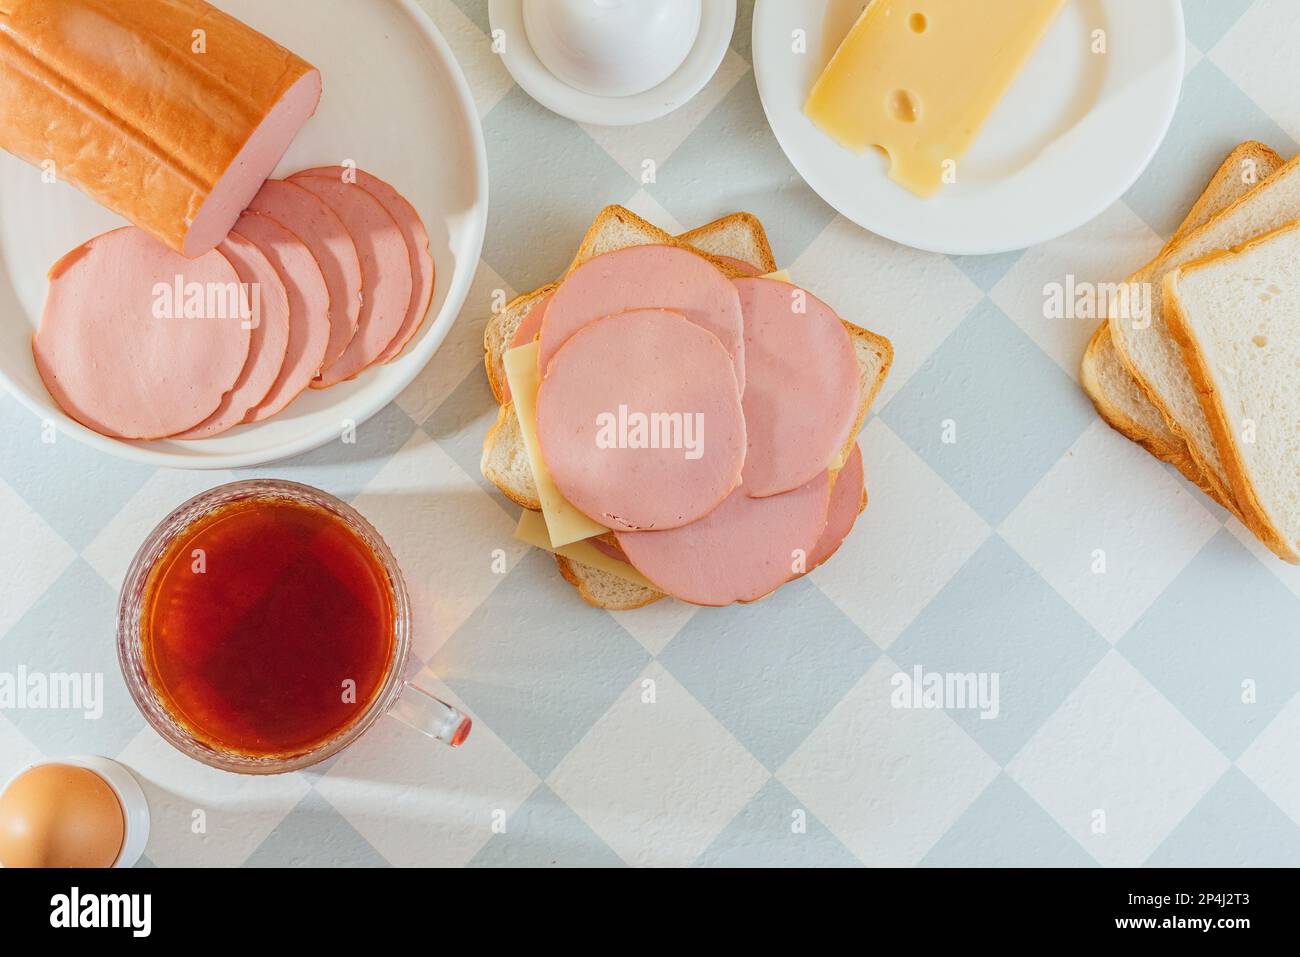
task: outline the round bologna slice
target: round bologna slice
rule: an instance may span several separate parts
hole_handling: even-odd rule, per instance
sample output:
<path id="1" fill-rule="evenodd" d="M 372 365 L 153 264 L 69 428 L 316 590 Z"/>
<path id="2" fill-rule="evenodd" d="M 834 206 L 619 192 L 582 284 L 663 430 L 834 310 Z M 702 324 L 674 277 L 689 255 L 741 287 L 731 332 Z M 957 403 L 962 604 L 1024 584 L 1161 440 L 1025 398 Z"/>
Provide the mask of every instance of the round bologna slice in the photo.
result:
<path id="1" fill-rule="evenodd" d="M 236 270 L 249 302 L 251 331 L 249 355 L 234 388 L 224 396 L 215 413 L 197 426 L 174 437 L 180 439 L 198 439 L 217 435 L 243 422 L 248 412 L 266 398 L 278 377 L 287 353 L 289 338 L 289 307 L 286 289 L 271 263 L 254 243 L 232 232 L 217 248 Z"/>
<path id="2" fill-rule="evenodd" d="M 435 265 L 430 250 L 430 242 L 426 227 L 413 205 L 390 184 L 365 171 L 335 166 L 310 169 L 294 175 L 291 181 L 306 177 L 328 178 L 363 189 L 381 203 L 400 228 L 406 244 L 413 282 L 407 314 L 392 342 L 376 361 L 385 362 L 396 358 L 419 329 L 430 306 L 435 286 Z"/>
<path id="3" fill-rule="evenodd" d="M 330 333 L 322 366 L 326 369 L 341 356 L 357 332 L 362 301 L 362 272 L 359 256 L 351 235 L 340 218 L 321 198 L 297 184 L 281 180 L 268 180 L 254 198 L 248 210 L 266 215 L 291 232 L 307 246 L 324 276 L 328 290 Z"/>
<path id="4" fill-rule="evenodd" d="M 49 272 L 50 285 L 40 328 L 32 343 L 37 369 L 53 398 L 70 417 L 103 435 L 127 439 L 156 439 L 185 431 L 208 418 L 235 384 L 249 355 L 250 331 L 244 326 L 244 294 L 233 265 L 216 249 L 192 260 L 186 259 L 135 227 L 127 227 L 103 234 L 63 257 Z"/>
<path id="5" fill-rule="evenodd" d="M 663 592 L 695 604 L 714 606 L 757 600 L 791 579 L 806 562 L 825 527 L 831 490 L 829 471 L 824 471 L 805 486 L 778 496 L 753 498 L 741 486 L 703 519 L 672 531 L 615 532 L 617 541 L 632 565 Z"/>
<path id="6" fill-rule="evenodd" d="M 260 213 L 245 213 L 235 224 L 234 233 L 255 244 L 274 268 L 286 291 L 289 310 L 289 337 L 283 362 L 276 380 L 262 401 L 248 411 L 245 422 L 262 421 L 281 410 L 306 389 L 319 372 L 331 332 L 328 289 L 322 270 L 306 245 L 276 221 Z"/>
<path id="7" fill-rule="evenodd" d="M 674 311 L 716 336 L 734 363 L 737 382 L 743 394 L 746 387 L 742 317 L 736 289 L 708 259 L 681 248 L 661 245 L 642 245 L 595 256 L 571 272 L 552 296 L 540 329 L 539 369 L 544 373 L 563 344 L 581 328 L 600 318 L 631 309 L 656 308 Z"/>
<path id="8" fill-rule="evenodd" d="M 866 502 L 863 467 L 860 448 L 855 443 L 849 457 L 837 476 L 832 489 L 826 525 L 816 545 L 808 555 L 806 566 L 809 572 L 824 562 L 838 549 L 853 527 Z"/>
<path id="9" fill-rule="evenodd" d="M 362 302 L 356 334 L 342 355 L 324 370 L 315 387 L 325 388 L 354 377 L 385 354 L 405 322 L 412 293 L 413 277 L 406 242 L 397 223 L 380 202 L 364 190 L 329 178 L 305 177 L 295 183 L 314 193 L 335 211 L 350 233 L 359 255 L 362 273 Z"/>
<path id="10" fill-rule="evenodd" d="M 553 359 L 538 391 L 536 419 L 541 455 L 559 490 L 574 506 L 594 520 L 614 529 L 668 529 L 691 523 L 713 510 L 738 484 L 746 443 L 743 414 L 731 359 L 713 334 L 668 310 L 634 310 L 592 322 L 571 338 Z"/>
<path id="11" fill-rule="evenodd" d="M 744 399 L 748 444 L 742 483 L 751 497 L 777 495 L 802 486 L 829 466 L 850 437 L 861 400 L 859 371 L 850 338 L 840 319 L 828 306 L 804 290 L 784 282 L 759 278 L 734 279 L 744 316 L 747 381 Z"/>

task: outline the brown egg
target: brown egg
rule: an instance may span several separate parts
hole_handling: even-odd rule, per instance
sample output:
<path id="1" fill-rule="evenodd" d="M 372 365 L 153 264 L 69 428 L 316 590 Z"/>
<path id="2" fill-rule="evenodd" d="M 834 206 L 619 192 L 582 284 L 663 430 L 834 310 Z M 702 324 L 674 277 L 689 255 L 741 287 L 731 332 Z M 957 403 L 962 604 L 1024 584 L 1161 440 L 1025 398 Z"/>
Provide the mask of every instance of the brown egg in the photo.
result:
<path id="1" fill-rule="evenodd" d="M 124 845 L 125 817 L 116 794 L 103 778 L 89 769 L 63 764 L 45 764 L 30 769 L 12 781 L 0 797 L 0 865 L 7 867 L 111 867 Z"/>

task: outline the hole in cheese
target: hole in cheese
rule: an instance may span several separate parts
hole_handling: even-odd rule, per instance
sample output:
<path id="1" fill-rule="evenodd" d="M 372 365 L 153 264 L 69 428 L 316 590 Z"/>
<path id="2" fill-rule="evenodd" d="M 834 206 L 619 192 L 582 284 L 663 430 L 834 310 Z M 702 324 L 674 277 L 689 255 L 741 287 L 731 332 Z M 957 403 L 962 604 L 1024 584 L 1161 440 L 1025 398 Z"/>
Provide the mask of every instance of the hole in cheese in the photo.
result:
<path id="1" fill-rule="evenodd" d="M 888 97 L 888 108 L 891 116 L 900 122 L 907 123 L 913 123 L 918 120 L 920 113 L 920 106 L 919 99 L 907 90 L 895 90 Z"/>
<path id="2" fill-rule="evenodd" d="M 928 20 L 924 13 L 916 12 L 911 15 L 908 22 L 911 30 L 915 33 L 924 33 L 928 26 Z"/>

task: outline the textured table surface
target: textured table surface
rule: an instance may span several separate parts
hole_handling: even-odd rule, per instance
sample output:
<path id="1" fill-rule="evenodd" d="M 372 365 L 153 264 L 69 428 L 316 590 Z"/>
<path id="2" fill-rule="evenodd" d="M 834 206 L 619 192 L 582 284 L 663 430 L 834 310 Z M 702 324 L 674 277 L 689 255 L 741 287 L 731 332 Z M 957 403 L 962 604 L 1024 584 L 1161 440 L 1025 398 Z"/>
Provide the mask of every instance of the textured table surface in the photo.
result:
<path id="1" fill-rule="evenodd" d="M 17 708 L 0 709 L 0 777 L 43 755 L 99 753 L 120 758 L 142 777 L 154 814 L 147 860 L 157 865 L 1300 864 L 1300 571 L 1284 566 L 1184 481 L 1100 423 L 1075 380 L 1092 321 L 1042 319 L 1045 283 L 1119 279 L 1158 249 L 1232 145 L 1256 137 L 1290 157 L 1300 141 L 1299 5 L 1290 0 L 1188 0 L 1188 74 L 1172 131 L 1154 163 L 1123 200 L 1074 234 L 1019 254 L 957 259 L 895 247 L 842 220 L 797 178 L 768 130 L 756 92 L 749 51 L 750 3 L 744 0 L 731 50 L 705 92 L 674 115 L 635 129 L 584 128 L 546 112 L 514 85 L 489 47 L 486 0 L 422 0 L 468 72 L 489 145 L 492 199 L 488 238 L 470 300 L 446 344 L 418 380 L 355 437 L 278 466 L 235 474 L 151 471 L 49 436 L 13 399 L 0 396 L 0 671 L 103 673 L 104 715 Z M 482 327 L 498 289 L 511 296 L 555 277 L 600 205 L 619 201 L 674 232 L 741 208 L 763 219 L 781 265 L 847 317 L 893 338 L 897 362 L 861 438 L 871 505 L 834 561 L 754 607 L 707 611 L 669 602 L 613 615 L 584 606 L 547 557 L 512 540 L 516 510 L 479 477 L 480 443 L 496 411 L 480 365 Z M 114 657 L 115 594 L 129 559 L 154 522 L 189 495 L 236 477 L 289 477 L 346 497 L 378 526 L 398 555 L 414 592 L 420 681 L 474 715 L 475 734 L 454 753 L 387 719 L 333 761 L 306 772 L 258 780 L 209 770 L 178 755 L 145 725 L 125 693 Z M 893 707 L 894 675 L 914 670 L 998 675 L 999 714 Z M 642 183 L 643 159 L 655 160 L 656 181 Z"/>

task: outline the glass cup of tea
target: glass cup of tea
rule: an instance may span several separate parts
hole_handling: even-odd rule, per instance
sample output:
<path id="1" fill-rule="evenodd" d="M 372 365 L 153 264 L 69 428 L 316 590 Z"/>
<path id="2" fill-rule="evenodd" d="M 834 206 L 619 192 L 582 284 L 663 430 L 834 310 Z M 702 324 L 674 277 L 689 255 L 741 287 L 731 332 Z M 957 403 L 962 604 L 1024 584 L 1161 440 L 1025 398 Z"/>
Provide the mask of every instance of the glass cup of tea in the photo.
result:
<path id="1" fill-rule="evenodd" d="M 130 566 L 119 599 L 117 640 L 119 660 L 129 692 L 150 725 L 173 746 L 202 763 L 232 772 L 267 775 L 300 769 L 325 760 L 353 742 L 385 713 L 455 748 L 468 736 L 472 722 L 462 712 L 404 679 L 413 631 L 409 599 L 400 568 L 377 530 L 349 504 L 310 486 L 279 480 L 249 480 L 223 485 L 196 496 L 173 511 L 148 536 Z"/>

